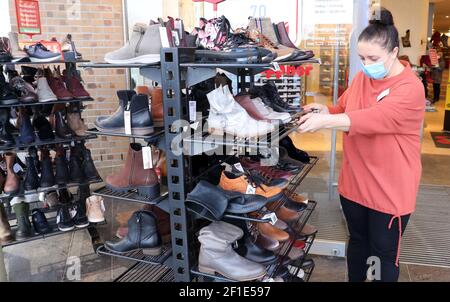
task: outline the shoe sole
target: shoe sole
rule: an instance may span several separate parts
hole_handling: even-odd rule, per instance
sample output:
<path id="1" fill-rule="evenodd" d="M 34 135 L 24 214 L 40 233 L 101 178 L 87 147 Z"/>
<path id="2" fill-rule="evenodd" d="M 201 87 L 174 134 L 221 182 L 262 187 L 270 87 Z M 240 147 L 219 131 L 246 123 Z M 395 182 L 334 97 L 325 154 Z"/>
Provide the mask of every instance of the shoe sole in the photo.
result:
<path id="1" fill-rule="evenodd" d="M 31 62 L 43 62 L 41 63 L 50 62 L 57 61 L 62 59 L 62 57 L 63 56 L 59 55 L 58 56 L 50 58 L 43 59 L 32 57 L 30 57 Z"/>
<path id="2" fill-rule="evenodd" d="M 238 280 L 233 277 L 230 276 L 225 273 L 218 271 L 220 270 L 213 269 L 203 266 L 199 265 L 198 268 L 200 272 L 205 273 L 210 275 L 214 275 L 217 273 L 225 277 L 226 278 L 233 280 Z M 258 276 L 245 278 L 239 279 L 239 281 L 245 282 L 246 281 L 250 281 L 260 279 L 267 275 L 267 272 L 265 272 Z"/>
<path id="3" fill-rule="evenodd" d="M 153 64 L 160 63 L 161 59 L 159 54 L 154 54 L 152 55 L 148 54 L 150 55 L 145 55 L 129 59 L 123 60 L 119 60 L 109 59 L 105 58 L 105 61 L 110 64 Z"/>
<path id="4" fill-rule="evenodd" d="M 102 220 L 98 219 L 89 219 L 89 223 L 101 223 L 105 222 L 105 221 L 104 217 Z"/>
<path id="5" fill-rule="evenodd" d="M 60 227 L 58 225 L 58 229 L 63 232 L 66 232 L 71 231 L 75 229 L 75 226 L 66 228 Z"/>
<path id="6" fill-rule="evenodd" d="M 121 252 L 115 251 L 111 249 L 105 244 L 104 247 L 109 251 L 120 255 L 124 255 L 130 253 L 138 251 L 142 251 L 144 255 L 151 256 L 158 256 L 162 254 L 162 246 L 160 246 L 152 248 L 147 248 L 143 249 L 141 248 L 130 250 L 131 251 Z"/>
<path id="7" fill-rule="evenodd" d="M 52 98 L 50 99 L 39 99 L 39 101 L 37 102 L 42 103 L 51 102 L 58 101 L 58 99 L 56 98 Z"/>
<path id="8" fill-rule="evenodd" d="M 75 228 L 85 228 L 89 226 L 90 225 L 89 221 L 88 223 L 80 225 L 75 225 Z"/>
<path id="9" fill-rule="evenodd" d="M 154 127 L 148 127 L 144 128 L 132 128 L 131 135 L 136 135 L 143 136 L 150 135 L 154 133 Z M 98 131 L 103 132 L 107 132 L 119 134 L 125 134 L 125 128 L 120 128 L 108 129 L 101 127 L 96 124 L 95 125 Z"/>
<path id="10" fill-rule="evenodd" d="M 7 100 L 1 100 L 0 103 L 2 105 L 10 105 L 19 104 L 19 103 L 18 99 L 11 99 Z"/>
<path id="11" fill-rule="evenodd" d="M 58 187 L 58 185 L 56 184 L 52 186 L 47 186 L 38 188 L 37 191 L 38 192 L 42 192 L 47 191 L 53 189 L 57 189 Z"/>

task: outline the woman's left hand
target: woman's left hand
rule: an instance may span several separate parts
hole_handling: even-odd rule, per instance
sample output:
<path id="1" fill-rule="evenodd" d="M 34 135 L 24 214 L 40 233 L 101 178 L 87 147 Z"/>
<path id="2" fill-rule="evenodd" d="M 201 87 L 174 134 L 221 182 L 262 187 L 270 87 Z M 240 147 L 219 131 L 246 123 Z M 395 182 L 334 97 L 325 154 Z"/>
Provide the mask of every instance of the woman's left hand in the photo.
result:
<path id="1" fill-rule="evenodd" d="M 302 133 L 311 132 L 315 132 L 326 127 L 329 120 L 330 115 L 328 114 L 323 114 L 311 113 L 306 115 L 305 115 L 299 120 L 300 126 L 298 132 Z"/>

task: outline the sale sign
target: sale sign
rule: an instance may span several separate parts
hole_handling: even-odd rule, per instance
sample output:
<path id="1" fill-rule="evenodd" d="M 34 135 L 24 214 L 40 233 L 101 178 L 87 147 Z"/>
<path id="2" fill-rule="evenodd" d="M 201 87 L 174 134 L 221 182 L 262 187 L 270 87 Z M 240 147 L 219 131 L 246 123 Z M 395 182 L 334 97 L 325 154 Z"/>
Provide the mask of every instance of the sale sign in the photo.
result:
<path id="1" fill-rule="evenodd" d="M 18 30 L 20 34 L 26 34 L 32 36 L 32 35 L 41 34 L 41 24 L 40 17 L 39 4 L 38 0 L 15 0 L 16 14 L 17 18 Z"/>

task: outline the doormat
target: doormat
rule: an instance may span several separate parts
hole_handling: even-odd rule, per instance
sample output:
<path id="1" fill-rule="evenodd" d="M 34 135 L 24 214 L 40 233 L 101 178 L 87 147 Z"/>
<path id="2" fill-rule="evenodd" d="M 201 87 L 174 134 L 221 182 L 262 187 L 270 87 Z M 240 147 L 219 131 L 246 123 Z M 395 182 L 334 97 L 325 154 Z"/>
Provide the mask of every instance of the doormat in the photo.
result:
<path id="1" fill-rule="evenodd" d="M 431 135 L 437 148 L 449 148 L 450 150 L 450 133 L 448 132 L 431 132 Z"/>

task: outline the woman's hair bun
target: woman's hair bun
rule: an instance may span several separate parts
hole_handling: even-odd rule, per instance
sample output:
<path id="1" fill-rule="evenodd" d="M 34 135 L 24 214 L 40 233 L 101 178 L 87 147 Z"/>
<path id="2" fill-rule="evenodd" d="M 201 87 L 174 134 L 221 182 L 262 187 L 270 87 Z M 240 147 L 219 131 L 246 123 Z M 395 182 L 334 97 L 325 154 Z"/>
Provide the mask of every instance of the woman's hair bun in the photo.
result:
<path id="1" fill-rule="evenodd" d="M 387 26 L 394 26 L 394 21 L 392 13 L 388 10 L 382 7 L 380 9 L 375 11 L 372 18 L 369 22 L 371 24 L 375 24 Z"/>

